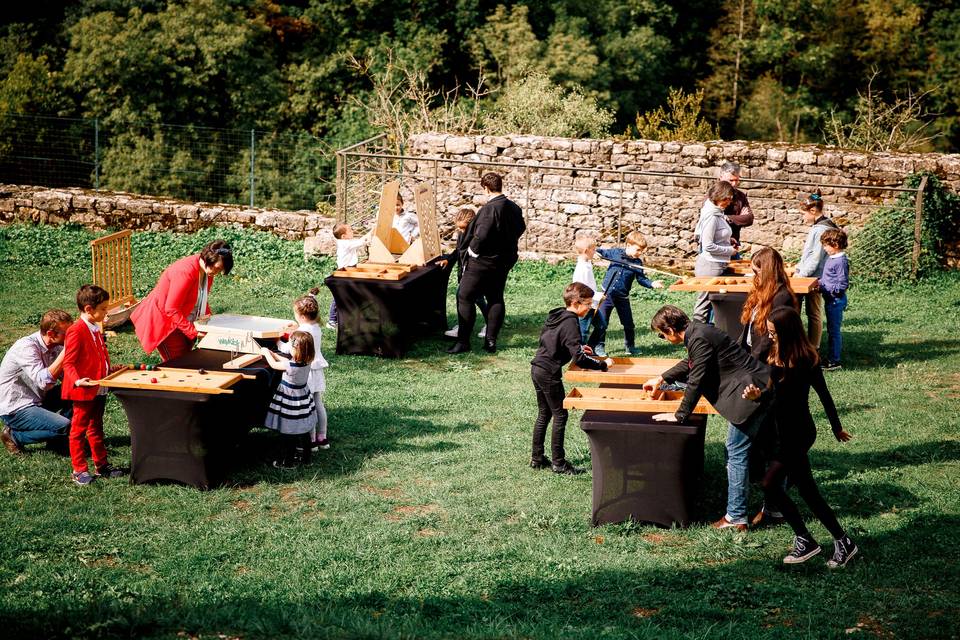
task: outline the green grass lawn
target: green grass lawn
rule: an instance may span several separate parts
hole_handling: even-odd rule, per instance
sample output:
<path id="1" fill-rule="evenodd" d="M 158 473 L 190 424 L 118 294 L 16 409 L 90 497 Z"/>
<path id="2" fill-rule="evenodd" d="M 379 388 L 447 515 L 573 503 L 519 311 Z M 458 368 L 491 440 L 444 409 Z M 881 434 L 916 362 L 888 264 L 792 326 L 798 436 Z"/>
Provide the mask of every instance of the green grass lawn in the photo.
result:
<path id="1" fill-rule="evenodd" d="M 331 447 L 302 470 L 281 473 L 265 464 L 275 438 L 255 429 L 226 487 L 204 492 L 181 486 L 131 486 L 122 481 L 100 481 L 81 489 L 69 481 L 69 459 L 41 450 L 17 458 L 0 451 L 0 621 L 3 637 L 238 637 L 743 638 L 957 637 L 960 623 L 960 337 L 960 274 L 952 273 L 918 285 L 854 287 L 844 329 L 844 370 L 827 375 L 845 426 L 855 439 L 843 446 L 832 439 L 819 405 L 813 404 L 821 431 L 811 457 L 822 491 L 863 551 L 847 570 L 828 572 L 821 557 L 791 571 L 779 564 L 793 539 L 787 527 L 738 535 L 699 524 L 680 531 L 631 524 L 590 527 L 591 476 L 560 477 L 526 468 L 536 405 L 528 373 L 540 326 L 572 274 L 572 265 L 520 264 L 508 282 L 508 317 L 498 354 L 450 358 L 441 339 L 422 340 L 403 360 L 333 355 L 333 335 L 325 331 Z M 189 236 L 135 234 L 135 286 L 145 295 L 165 265 L 220 234 L 233 242 L 238 260 L 232 277 L 218 279 L 210 300 L 215 311 L 289 317 L 291 301 L 330 272 L 330 261 L 303 262 L 300 245 L 256 233 L 220 230 Z M 90 275 L 89 233 L 71 228 L 6 227 L 0 232 L 0 351 L 33 330 L 46 307 L 74 310 L 74 293 Z M 702 524 L 720 516 L 726 503 L 722 420 L 711 416 L 707 435 L 704 489 L 699 513 Z M 693 295 L 641 290 L 633 296 L 641 346 L 649 356 L 681 356 L 643 327 L 663 302 L 692 308 Z M 112 462 L 128 465 L 131 450 L 125 414 L 111 396 L 105 425 Z M 573 411 L 565 440 L 571 462 L 589 468 L 589 446 Z M 109 344 L 115 362 L 144 359 L 129 324 Z M 609 346 L 623 342 L 618 322 L 613 320 Z M 829 546 L 828 532 L 812 521 L 814 535 Z M 759 505 L 759 491 L 753 491 L 750 511 Z"/>

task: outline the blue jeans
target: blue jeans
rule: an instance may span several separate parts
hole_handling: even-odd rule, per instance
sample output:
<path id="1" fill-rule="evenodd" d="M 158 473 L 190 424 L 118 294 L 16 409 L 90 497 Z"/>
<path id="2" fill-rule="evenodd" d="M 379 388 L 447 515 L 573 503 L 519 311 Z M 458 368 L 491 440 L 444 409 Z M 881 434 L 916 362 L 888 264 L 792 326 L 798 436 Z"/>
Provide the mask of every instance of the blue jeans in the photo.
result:
<path id="1" fill-rule="evenodd" d="M 822 292 L 822 296 L 824 301 L 824 310 L 826 319 L 828 338 L 827 361 L 833 363 L 839 363 L 841 358 L 841 348 L 842 344 L 841 329 L 843 314 L 847 306 L 847 297 L 845 292 L 835 296 L 826 292 Z"/>
<path id="2" fill-rule="evenodd" d="M 597 311 L 596 327 L 589 340 L 588 344 L 592 347 L 605 344 L 605 337 L 612 309 L 615 308 L 624 331 L 625 346 L 629 349 L 635 347 L 635 329 L 629 295 L 619 294 L 608 291 Z"/>
<path id="3" fill-rule="evenodd" d="M 729 423 L 726 444 L 726 455 L 728 483 L 728 491 L 726 517 L 731 522 L 738 524 L 747 524 L 747 501 L 749 493 L 749 451 L 759 427 L 767 415 L 767 407 L 760 407 L 747 422 L 739 427 Z"/>
<path id="4" fill-rule="evenodd" d="M 42 406 L 31 406 L 18 410 L 14 414 L 0 416 L 3 422 L 10 428 L 13 438 L 20 446 L 52 440 L 58 438 L 66 438 L 69 432 L 72 404 L 68 401 L 61 401 L 60 396 L 60 387 L 58 386 L 49 392 Z"/>

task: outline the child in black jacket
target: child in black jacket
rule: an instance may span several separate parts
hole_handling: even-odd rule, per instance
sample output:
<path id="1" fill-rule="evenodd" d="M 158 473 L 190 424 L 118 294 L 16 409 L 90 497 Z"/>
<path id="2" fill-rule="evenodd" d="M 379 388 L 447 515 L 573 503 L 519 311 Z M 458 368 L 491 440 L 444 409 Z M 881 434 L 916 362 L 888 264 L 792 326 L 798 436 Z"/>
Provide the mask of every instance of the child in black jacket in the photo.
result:
<path id="1" fill-rule="evenodd" d="M 531 363 L 531 375 L 538 401 L 538 415 L 534 426 L 531 461 L 530 466 L 535 469 L 550 467 L 554 473 L 573 475 L 581 472 L 566 460 L 563 445 L 564 435 L 568 412 L 563 407 L 565 393 L 562 381 L 562 367 L 572 360 L 582 368 L 606 371 L 612 360 L 600 360 L 581 344 L 579 320 L 591 310 L 594 292 L 590 287 L 576 281 L 566 287 L 563 294 L 565 308 L 557 308 L 550 311 L 541 333 L 539 347 Z M 547 424 L 552 416 L 553 420 L 551 443 L 552 462 L 544 457 L 544 444 Z"/>

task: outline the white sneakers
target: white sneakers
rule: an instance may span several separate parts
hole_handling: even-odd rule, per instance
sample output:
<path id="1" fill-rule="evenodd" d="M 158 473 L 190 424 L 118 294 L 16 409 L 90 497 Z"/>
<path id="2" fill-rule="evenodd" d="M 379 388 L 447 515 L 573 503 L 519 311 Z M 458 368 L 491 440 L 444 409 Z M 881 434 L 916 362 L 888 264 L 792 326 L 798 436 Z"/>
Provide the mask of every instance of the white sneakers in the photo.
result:
<path id="1" fill-rule="evenodd" d="M 458 325 L 456 325 L 452 328 L 444 332 L 445 336 L 453 338 L 458 338 Z M 477 335 L 480 338 L 486 338 L 486 326 L 483 326 Z"/>

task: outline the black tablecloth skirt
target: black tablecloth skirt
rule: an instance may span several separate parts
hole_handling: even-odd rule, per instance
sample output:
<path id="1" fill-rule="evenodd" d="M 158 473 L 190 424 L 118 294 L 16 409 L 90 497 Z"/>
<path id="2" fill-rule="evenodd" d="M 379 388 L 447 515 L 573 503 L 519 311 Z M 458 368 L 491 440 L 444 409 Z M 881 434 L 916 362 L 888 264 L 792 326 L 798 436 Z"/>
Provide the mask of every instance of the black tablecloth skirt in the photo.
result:
<path id="1" fill-rule="evenodd" d="M 674 524 L 685 526 L 690 522 L 693 505 L 699 492 L 703 470 L 704 440 L 707 419 L 706 415 L 694 414 L 683 424 L 654 422 L 651 413 L 598 411 L 589 410 L 584 413 L 580 425 L 589 437 L 593 470 L 593 496 L 592 519 L 594 526 L 631 520 L 670 526 Z"/>
<path id="2" fill-rule="evenodd" d="M 223 481 L 239 446 L 251 427 L 263 425 L 267 407 L 281 376 L 262 360 L 237 372 L 256 376 L 256 380 L 242 380 L 232 385 L 233 394 L 205 394 L 183 393 L 145 389 L 113 389 L 127 415 L 131 436 L 131 484 L 162 480 L 175 481 L 203 489 L 219 484 Z M 222 370 L 221 365 L 232 358 L 229 352 L 199 349 L 161 365 L 169 368 Z"/>
<path id="3" fill-rule="evenodd" d="M 740 318 L 748 293 L 735 292 L 726 294 L 716 293 L 711 293 L 707 295 L 713 307 L 713 321 L 715 325 L 726 333 L 735 341 L 739 338 L 743 327 Z"/>
<path id="4" fill-rule="evenodd" d="M 371 355 L 390 357 L 402 357 L 416 337 L 446 330 L 446 314 L 445 307 L 447 286 L 450 270 L 431 263 L 419 268 L 399 281 L 329 277 L 324 281 L 336 301 L 338 317 L 336 354 Z"/>

